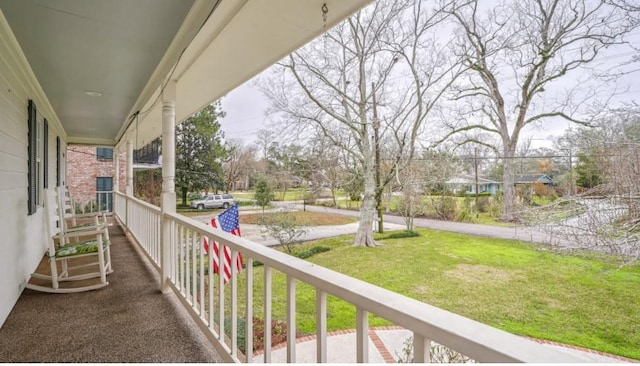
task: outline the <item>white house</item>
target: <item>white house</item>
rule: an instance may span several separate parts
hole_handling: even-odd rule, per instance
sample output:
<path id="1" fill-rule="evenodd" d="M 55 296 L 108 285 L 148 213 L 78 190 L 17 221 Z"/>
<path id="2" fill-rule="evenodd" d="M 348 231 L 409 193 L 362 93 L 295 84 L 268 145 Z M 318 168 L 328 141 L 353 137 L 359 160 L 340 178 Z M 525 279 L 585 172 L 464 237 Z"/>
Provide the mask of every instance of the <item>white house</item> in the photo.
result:
<path id="1" fill-rule="evenodd" d="M 498 191 L 502 189 L 502 183 L 481 177 L 478 177 L 476 182 L 476 177 L 469 175 L 465 175 L 461 176 L 457 176 L 453 177 L 446 182 L 446 185 L 455 193 L 463 192 L 467 194 L 474 195 L 476 194 L 476 183 L 478 188 L 478 193 L 488 193 L 491 195 L 495 195 Z"/>

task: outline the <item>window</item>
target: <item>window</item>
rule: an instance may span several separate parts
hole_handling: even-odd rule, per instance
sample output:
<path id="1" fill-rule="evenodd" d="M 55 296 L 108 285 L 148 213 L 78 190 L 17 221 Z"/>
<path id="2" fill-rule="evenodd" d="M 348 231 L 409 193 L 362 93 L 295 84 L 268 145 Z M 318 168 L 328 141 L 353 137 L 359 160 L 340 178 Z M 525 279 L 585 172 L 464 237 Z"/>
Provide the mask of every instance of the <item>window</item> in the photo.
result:
<path id="1" fill-rule="evenodd" d="M 98 205 L 99 210 L 105 210 L 112 211 L 112 201 L 113 177 L 96 177 L 96 190 L 97 192 L 96 197 L 96 201 Z"/>
<path id="2" fill-rule="evenodd" d="M 113 160 L 113 149 L 111 148 L 97 148 L 96 151 L 96 156 L 98 160 Z"/>

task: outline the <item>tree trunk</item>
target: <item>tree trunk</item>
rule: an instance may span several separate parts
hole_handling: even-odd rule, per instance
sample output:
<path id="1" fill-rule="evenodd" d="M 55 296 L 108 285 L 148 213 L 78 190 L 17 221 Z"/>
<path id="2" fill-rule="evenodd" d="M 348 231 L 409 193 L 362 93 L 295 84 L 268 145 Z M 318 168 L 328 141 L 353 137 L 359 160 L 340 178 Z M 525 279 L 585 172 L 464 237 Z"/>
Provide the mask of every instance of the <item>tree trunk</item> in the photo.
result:
<path id="1" fill-rule="evenodd" d="M 230 179 L 228 179 L 226 184 L 225 191 L 227 193 L 232 190 L 233 181 Z"/>
<path id="2" fill-rule="evenodd" d="M 370 247 L 377 246 L 373 238 L 373 222 L 375 210 L 375 199 L 376 189 L 373 165 L 371 161 L 365 162 L 364 177 L 365 182 L 364 195 L 360 211 L 359 225 L 356 234 L 354 242 L 354 246 L 365 246 Z"/>
<path id="3" fill-rule="evenodd" d="M 516 210 L 515 199 L 516 201 L 514 182 L 513 168 L 515 149 L 507 147 L 508 148 L 503 149 L 504 160 L 503 183 L 503 210 L 501 219 L 504 221 L 514 221 L 517 219 L 516 214 Z"/>
<path id="4" fill-rule="evenodd" d="M 333 204 L 334 207 L 338 207 L 336 199 L 336 188 L 334 184 L 332 182 L 331 187 L 331 192 L 332 196 Z"/>
<path id="5" fill-rule="evenodd" d="M 185 206 L 187 205 L 187 190 L 186 188 L 182 188 L 181 192 L 182 200 L 182 205 Z"/>
<path id="6" fill-rule="evenodd" d="M 359 224 L 354 241 L 354 246 L 365 246 L 370 247 L 377 246 L 373 238 L 373 221 L 375 210 L 375 196 L 373 193 L 367 194 L 365 189 L 365 192 L 360 212 Z"/>

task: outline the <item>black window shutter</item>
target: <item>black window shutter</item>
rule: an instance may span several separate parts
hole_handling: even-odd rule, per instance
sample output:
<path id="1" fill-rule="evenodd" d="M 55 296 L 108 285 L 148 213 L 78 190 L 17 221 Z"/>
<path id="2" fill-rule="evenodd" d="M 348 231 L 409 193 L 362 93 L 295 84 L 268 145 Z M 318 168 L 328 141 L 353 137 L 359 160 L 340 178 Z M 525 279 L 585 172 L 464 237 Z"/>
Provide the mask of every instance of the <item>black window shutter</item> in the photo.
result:
<path id="1" fill-rule="evenodd" d="M 62 185 L 61 178 L 61 143 L 60 138 L 58 135 L 56 138 L 56 178 L 57 186 L 61 186 Z"/>
<path id="2" fill-rule="evenodd" d="M 37 172 L 36 168 L 37 150 L 37 112 L 35 104 L 32 100 L 29 100 L 28 107 L 28 215 L 31 215 L 35 213 L 37 208 Z"/>
<path id="3" fill-rule="evenodd" d="M 48 148 L 48 122 L 45 118 L 44 120 L 43 143 L 43 157 L 44 175 L 43 184 L 44 188 L 48 188 L 48 155 L 49 157 Z"/>

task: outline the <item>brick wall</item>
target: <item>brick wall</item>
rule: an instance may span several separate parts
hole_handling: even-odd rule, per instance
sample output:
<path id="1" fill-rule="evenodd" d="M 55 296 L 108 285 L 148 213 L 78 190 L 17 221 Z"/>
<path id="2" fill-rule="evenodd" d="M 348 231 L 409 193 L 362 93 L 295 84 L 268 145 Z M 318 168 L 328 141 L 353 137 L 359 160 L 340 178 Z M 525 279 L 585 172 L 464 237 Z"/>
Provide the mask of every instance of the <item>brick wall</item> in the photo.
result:
<path id="1" fill-rule="evenodd" d="M 113 160 L 98 160 L 96 156 L 96 146 L 72 145 L 68 145 L 67 150 L 67 184 L 74 200 L 78 203 L 85 204 L 90 201 L 95 200 L 97 177 L 111 177 L 114 179 L 113 184 L 113 189 L 124 193 L 126 189 L 126 153 L 122 151 L 119 155 L 119 163 L 120 177 L 119 188 L 115 178 L 115 165 Z M 114 149 L 114 158 L 118 155 Z"/>

